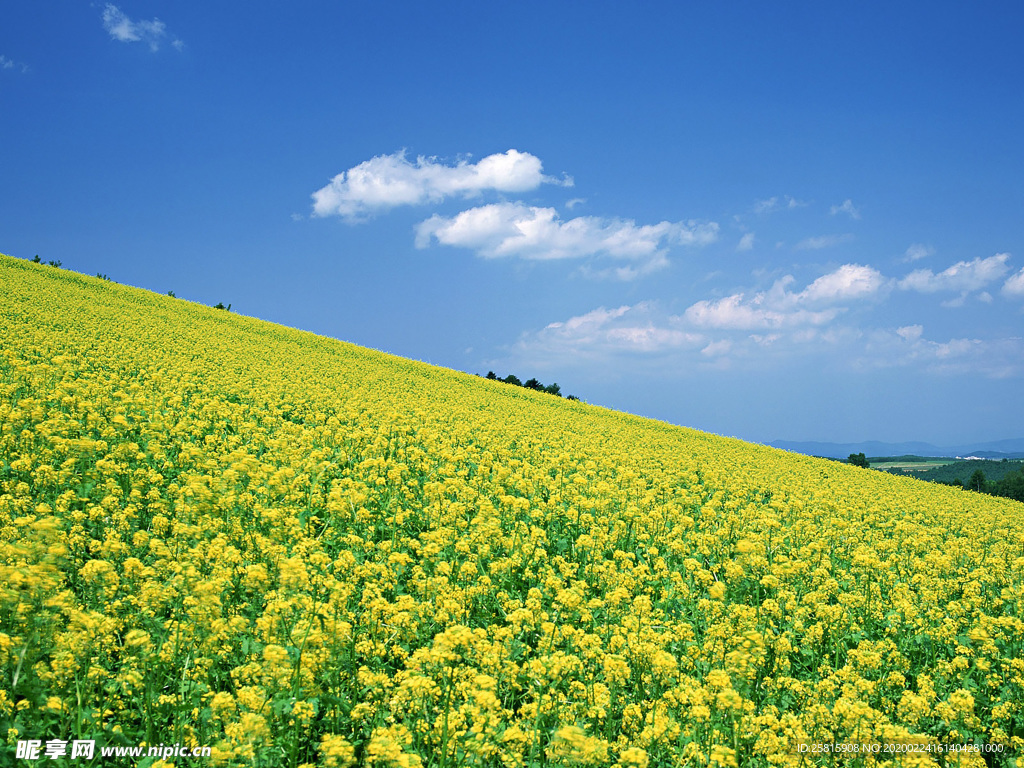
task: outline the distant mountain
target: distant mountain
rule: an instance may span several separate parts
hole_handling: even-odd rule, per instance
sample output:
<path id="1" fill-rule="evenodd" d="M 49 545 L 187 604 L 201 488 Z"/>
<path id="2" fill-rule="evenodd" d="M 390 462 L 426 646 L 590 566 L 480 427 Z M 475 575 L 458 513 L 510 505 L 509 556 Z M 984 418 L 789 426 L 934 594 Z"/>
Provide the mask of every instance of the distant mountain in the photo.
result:
<path id="1" fill-rule="evenodd" d="M 781 440 L 773 441 L 769 445 L 784 450 L 808 455 L 832 458 L 847 458 L 850 454 L 863 453 L 868 457 L 877 457 L 911 455 L 927 457 L 974 457 L 991 459 L 1014 458 L 1024 458 L 1024 438 L 1017 438 L 981 443 L 941 447 L 923 442 L 913 442 L 891 443 L 876 441 L 870 441 L 855 443 L 840 443 L 805 441 L 789 441 Z"/>

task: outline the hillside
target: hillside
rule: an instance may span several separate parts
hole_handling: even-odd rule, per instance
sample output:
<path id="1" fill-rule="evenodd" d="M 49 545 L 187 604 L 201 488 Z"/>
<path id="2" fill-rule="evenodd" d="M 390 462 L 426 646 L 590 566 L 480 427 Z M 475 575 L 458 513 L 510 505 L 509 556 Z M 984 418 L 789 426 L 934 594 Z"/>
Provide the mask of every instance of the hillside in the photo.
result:
<path id="1" fill-rule="evenodd" d="M 99 747 L 177 744 L 212 748 L 211 765 L 320 766 L 744 765 L 827 764 L 832 756 L 800 751 L 824 743 L 987 743 L 1003 750 L 987 757 L 1005 766 L 1024 735 L 1024 504 L 743 443 L 446 370 L 145 291 L 0 255 L 0 665 L 0 723 L 11 744 L 24 739 L 91 739 Z M 944 759 L 982 766 L 978 754 L 956 753 Z"/>

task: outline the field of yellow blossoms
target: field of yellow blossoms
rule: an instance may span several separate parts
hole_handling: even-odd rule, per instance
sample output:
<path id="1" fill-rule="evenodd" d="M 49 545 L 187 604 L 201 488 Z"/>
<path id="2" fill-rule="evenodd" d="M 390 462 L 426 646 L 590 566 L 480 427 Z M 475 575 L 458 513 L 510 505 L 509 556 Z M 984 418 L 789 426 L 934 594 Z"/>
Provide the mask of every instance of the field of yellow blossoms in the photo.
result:
<path id="1" fill-rule="evenodd" d="M 0 256 L 0 715 L 9 765 L 18 739 L 93 739 L 102 745 L 172 743 L 212 746 L 203 764 L 222 766 L 579 766 L 1014 765 L 1024 740 L 1024 505 L 770 449 L 532 392 L 59 269 Z M 902 746 L 977 743 L 1001 752 L 820 752 L 820 745 L 873 744 Z M 35 764 L 88 764 L 63 758 Z"/>

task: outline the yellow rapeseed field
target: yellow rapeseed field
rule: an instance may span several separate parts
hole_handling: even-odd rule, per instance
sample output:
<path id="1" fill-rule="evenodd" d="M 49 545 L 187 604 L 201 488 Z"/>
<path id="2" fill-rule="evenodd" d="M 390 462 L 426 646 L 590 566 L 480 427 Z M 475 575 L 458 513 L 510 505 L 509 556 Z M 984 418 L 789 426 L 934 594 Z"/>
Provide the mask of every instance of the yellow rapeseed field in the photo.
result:
<path id="1" fill-rule="evenodd" d="M 1012 765 L 1024 738 L 1024 507 L 1019 503 L 786 453 L 557 398 L 66 271 L 0 256 L 0 721 L 11 761 L 19 739 L 93 739 L 102 745 L 172 743 L 212 746 L 212 757 L 177 763 L 228 766 L 603 766 Z M 882 750 L 839 755 L 821 749 L 873 744 Z M 1002 752 L 933 751 L 967 742 Z"/>

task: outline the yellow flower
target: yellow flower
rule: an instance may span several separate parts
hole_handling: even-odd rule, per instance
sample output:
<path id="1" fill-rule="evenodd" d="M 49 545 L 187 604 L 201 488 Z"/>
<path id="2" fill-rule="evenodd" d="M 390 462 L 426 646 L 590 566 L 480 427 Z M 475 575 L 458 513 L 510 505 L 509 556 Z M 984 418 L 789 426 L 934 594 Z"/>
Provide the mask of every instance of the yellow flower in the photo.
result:
<path id="1" fill-rule="evenodd" d="M 429 366 L 151 293 L 0 256 L 0 600 L 0 664 L 8 673 L 0 714 L 18 722 L 8 740 L 45 732 L 71 708 L 88 719 L 83 728 L 140 744 L 155 713 L 185 724 L 182 739 L 209 743 L 224 765 L 271 764 L 298 742 L 318 745 L 317 766 L 411 766 L 448 760 L 513 768 L 540 761 L 566 765 L 734 765 L 741 755 L 772 766 L 796 762 L 793 745 L 847 740 L 932 741 L 957 732 L 992 743 L 1009 739 L 1024 680 L 1018 608 L 1024 591 L 1024 520 L 1018 503 L 774 451 Z"/>
<path id="2" fill-rule="evenodd" d="M 565 725 L 559 728 L 556 732 L 548 751 L 549 758 L 555 762 L 573 765 L 601 765 L 606 764 L 608 757 L 608 744 L 603 739 L 588 735 L 581 727 Z"/>
<path id="3" fill-rule="evenodd" d="M 620 753 L 618 762 L 615 764 L 621 768 L 647 768 L 649 761 L 649 757 L 647 753 L 644 749 L 636 747 L 628 747 Z"/>
<path id="4" fill-rule="evenodd" d="M 734 749 L 718 744 L 713 744 L 711 750 L 709 766 L 727 766 L 731 768 L 737 768 L 738 765 Z"/>
<path id="5" fill-rule="evenodd" d="M 210 707 L 215 714 L 222 717 L 235 711 L 236 707 L 235 699 L 230 693 L 224 692 L 218 692 L 213 697 L 210 703 Z"/>
<path id="6" fill-rule="evenodd" d="M 335 734 L 324 734 L 321 740 L 319 752 L 325 768 L 349 768 L 355 765 L 355 748 L 344 738 Z"/>

